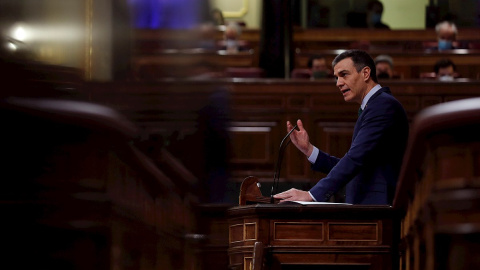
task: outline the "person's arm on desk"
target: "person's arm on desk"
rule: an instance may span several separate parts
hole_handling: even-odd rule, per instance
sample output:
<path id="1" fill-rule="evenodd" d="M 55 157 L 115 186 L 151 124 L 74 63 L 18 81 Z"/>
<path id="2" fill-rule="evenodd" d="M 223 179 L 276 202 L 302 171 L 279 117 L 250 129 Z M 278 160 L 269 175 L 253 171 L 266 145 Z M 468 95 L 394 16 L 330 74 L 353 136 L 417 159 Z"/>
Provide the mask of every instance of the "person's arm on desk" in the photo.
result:
<path id="1" fill-rule="evenodd" d="M 280 202 L 291 201 L 303 201 L 310 202 L 314 201 L 312 197 L 308 191 L 304 191 L 293 188 L 292 189 L 279 193 L 275 195 L 274 196 L 275 199 L 280 199 Z"/>

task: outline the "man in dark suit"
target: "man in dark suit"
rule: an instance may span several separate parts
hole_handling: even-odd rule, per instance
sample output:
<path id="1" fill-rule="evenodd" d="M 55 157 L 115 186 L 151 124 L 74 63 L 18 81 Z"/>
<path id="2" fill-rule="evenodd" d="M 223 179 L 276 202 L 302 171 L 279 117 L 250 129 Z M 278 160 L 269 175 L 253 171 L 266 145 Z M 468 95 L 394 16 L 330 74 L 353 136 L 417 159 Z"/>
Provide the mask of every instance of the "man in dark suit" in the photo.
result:
<path id="1" fill-rule="evenodd" d="M 359 116 L 354 129 L 352 144 L 350 148 L 343 158 L 338 158 L 321 151 L 310 143 L 308 133 L 304 128 L 301 120 L 297 120 L 299 130 L 295 130 L 291 135 L 291 139 L 298 149 L 304 153 L 312 164 L 312 169 L 329 174 L 308 191 L 293 189 L 277 194 L 274 197 L 283 201 L 329 201 L 330 197 L 346 185 L 346 203 L 357 204 L 392 204 L 397 181 L 408 137 L 408 122 L 406 114 L 402 106 L 392 95 L 388 87 L 382 87 L 378 84 L 375 65 L 373 60 L 366 52 L 359 50 L 350 50 L 340 54 L 333 60 L 334 75 L 337 79 L 337 85 L 346 102 L 355 102 L 360 104 Z M 293 125 L 287 121 L 287 130 L 291 132 Z"/>

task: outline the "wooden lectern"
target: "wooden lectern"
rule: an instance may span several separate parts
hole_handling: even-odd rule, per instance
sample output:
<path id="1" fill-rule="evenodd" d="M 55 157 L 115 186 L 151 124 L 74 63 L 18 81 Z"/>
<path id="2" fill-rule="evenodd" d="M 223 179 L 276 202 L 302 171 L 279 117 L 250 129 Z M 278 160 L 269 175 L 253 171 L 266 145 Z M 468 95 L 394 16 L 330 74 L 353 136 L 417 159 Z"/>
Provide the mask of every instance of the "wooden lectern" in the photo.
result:
<path id="1" fill-rule="evenodd" d="M 259 181 L 254 177 L 247 177 L 242 183 L 239 200 L 239 206 L 231 208 L 227 211 L 229 222 L 229 269 L 320 269 L 395 269 L 398 260 L 397 239 L 399 222 L 395 218 L 395 210 L 389 206 L 365 206 L 342 204 L 311 204 L 305 205 L 294 203 L 270 203 L 270 198 L 262 195 L 257 185 Z"/>

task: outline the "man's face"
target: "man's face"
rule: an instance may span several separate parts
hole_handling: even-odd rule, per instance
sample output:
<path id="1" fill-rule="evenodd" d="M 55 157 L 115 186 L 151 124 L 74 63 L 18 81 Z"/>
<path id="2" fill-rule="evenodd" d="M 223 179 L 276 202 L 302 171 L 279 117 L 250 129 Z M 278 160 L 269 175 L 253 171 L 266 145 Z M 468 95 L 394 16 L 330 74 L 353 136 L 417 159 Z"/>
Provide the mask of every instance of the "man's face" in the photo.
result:
<path id="1" fill-rule="evenodd" d="M 345 101 L 350 102 L 355 102 L 361 104 L 363 99 L 366 94 L 367 86 L 367 80 L 370 74 L 370 69 L 367 67 L 362 68 L 361 72 L 357 72 L 354 66 L 351 58 L 346 58 L 337 63 L 334 68 L 334 75 L 337 80 L 336 86 L 340 89 Z"/>
<path id="2" fill-rule="evenodd" d="M 392 68 L 391 67 L 389 63 L 385 62 L 378 62 L 376 65 L 376 71 L 377 77 L 383 77 L 379 75 L 382 74 L 388 74 L 388 78 L 392 78 L 393 74 Z"/>
<path id="3" fill-rule="evenodd" d="M 325 59 L 314 59 L 312 62 L 312 71 L 327 71 L 327 67 Z"/>

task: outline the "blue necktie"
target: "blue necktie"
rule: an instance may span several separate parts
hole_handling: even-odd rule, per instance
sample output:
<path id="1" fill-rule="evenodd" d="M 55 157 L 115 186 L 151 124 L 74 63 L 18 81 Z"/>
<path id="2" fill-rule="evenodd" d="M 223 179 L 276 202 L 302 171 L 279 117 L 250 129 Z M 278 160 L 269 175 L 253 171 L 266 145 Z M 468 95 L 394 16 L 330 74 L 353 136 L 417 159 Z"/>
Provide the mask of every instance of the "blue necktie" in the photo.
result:
<path id="1" fill-rule="evenodd" d="M 364 110 L 360 107 L 358 111 L 358 116 L 360 116 L 363 111 Z"/>

